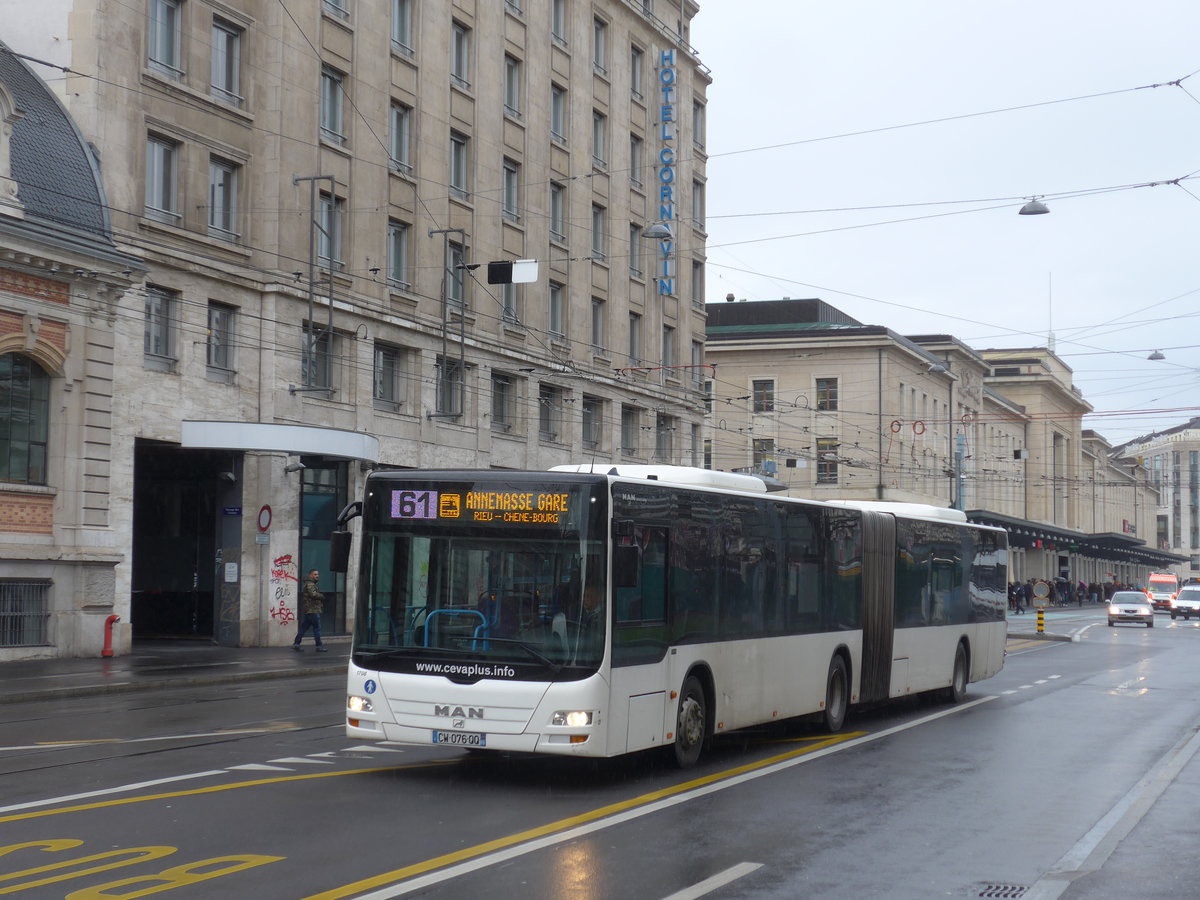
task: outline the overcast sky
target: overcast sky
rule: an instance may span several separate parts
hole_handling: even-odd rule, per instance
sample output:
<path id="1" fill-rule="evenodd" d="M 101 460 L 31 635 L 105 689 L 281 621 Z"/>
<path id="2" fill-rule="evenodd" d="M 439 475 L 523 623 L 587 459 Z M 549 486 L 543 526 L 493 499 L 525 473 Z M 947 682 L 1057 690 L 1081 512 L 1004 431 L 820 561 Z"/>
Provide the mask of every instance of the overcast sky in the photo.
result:
<path id="1" fill-rule="evenodd" d="M 1084 421 L 1114 444 L 1200 416 L 1200 3 L 1195 0 L 969 0 L 702 0 L 691 38 L 714 79 L 708 94 L 708 300 L 819 297 L 867 324 L 885 325 L 902 334 L 951 333 L 974 348 L 1046 346 L 1049 334 L 1096 414 Z M 1022 204 L 1036 195 L 1052 210 L 1047 216 L 1018 216 Z M 1162 362 L 1145 359 L 1156 348 L 1167 356 Z M 1131 187 L 1183 178 L 1179 184 Z"/>

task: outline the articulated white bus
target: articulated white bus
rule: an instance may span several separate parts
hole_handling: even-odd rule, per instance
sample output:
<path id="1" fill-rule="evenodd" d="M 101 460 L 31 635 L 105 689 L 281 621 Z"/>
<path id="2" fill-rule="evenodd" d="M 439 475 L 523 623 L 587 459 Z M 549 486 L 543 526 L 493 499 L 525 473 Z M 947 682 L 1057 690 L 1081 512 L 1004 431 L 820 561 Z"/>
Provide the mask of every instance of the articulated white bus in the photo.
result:
<path id="1" fill-rule="evenodd" d="M 363 515 L 352 656 L 348 672 L 347 733 L 353 739 L 596 757 L 667 747 L 681 766 L 693 765 L 713 735 L 788 717 L 819 714 L 830 731 L 840 730 L 850 706 L 934 690 L 957 702 L 969 683 L 992 676 L 1002 668 L 1006 635 L 1007 535 L 1003 530 L 969 524 L 962 512 L 905 504 L 815 502 L 768 495 L 761 478 L 679 467 L 583 465 L 542 472 L 447 470 L 376 472 L 369 476 L 363 500 L 348 507 L 338 522 Z M 349 533 L 335 532 L 335 557 L 349 558 Z"/>

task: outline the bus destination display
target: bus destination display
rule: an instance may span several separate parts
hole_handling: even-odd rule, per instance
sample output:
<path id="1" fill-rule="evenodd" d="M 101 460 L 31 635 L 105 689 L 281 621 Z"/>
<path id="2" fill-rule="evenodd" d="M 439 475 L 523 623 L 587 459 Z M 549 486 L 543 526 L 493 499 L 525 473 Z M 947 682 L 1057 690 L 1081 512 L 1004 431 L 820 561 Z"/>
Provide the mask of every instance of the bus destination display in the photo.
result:
<path id="1" fill-rule="evenodd" d="M 566 522 L 570 509 L 570 494 L 565 492 L 511 491 L 481 491 L 451 492 L 427 490 L 392 490 L 391 495 L 391 518 L 406 520 L 463 521 L 518 525 L 558 525 Z"/>

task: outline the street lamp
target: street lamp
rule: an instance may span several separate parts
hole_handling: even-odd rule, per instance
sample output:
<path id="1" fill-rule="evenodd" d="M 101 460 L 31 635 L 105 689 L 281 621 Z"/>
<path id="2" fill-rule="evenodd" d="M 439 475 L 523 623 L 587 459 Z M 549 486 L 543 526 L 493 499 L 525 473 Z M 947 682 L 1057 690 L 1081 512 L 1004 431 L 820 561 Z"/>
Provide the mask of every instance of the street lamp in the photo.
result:
<path id="1" fill-rule="evenodd" d="M 1018 212 L 1019 215 L 1040 215 L 1050 213 L 1050 209 L 1036 197 L 1031 199 L 1020 208 Z"/>

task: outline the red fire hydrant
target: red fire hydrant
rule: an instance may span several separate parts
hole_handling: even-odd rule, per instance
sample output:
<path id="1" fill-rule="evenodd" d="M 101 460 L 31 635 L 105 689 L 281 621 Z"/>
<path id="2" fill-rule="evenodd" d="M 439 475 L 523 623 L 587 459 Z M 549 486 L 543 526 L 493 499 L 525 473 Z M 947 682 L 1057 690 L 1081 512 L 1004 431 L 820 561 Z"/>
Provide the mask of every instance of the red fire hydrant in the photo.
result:
<path id="1" fill-rule="evenodd" d="M 102 657 L 111 657 L 114 655 L 112 647 L 112 633 L 114 624 L 120 620 L 118 615 L 113 614 L 107 617 L 105 625 L 104 644 L 102 651 Z"/>

